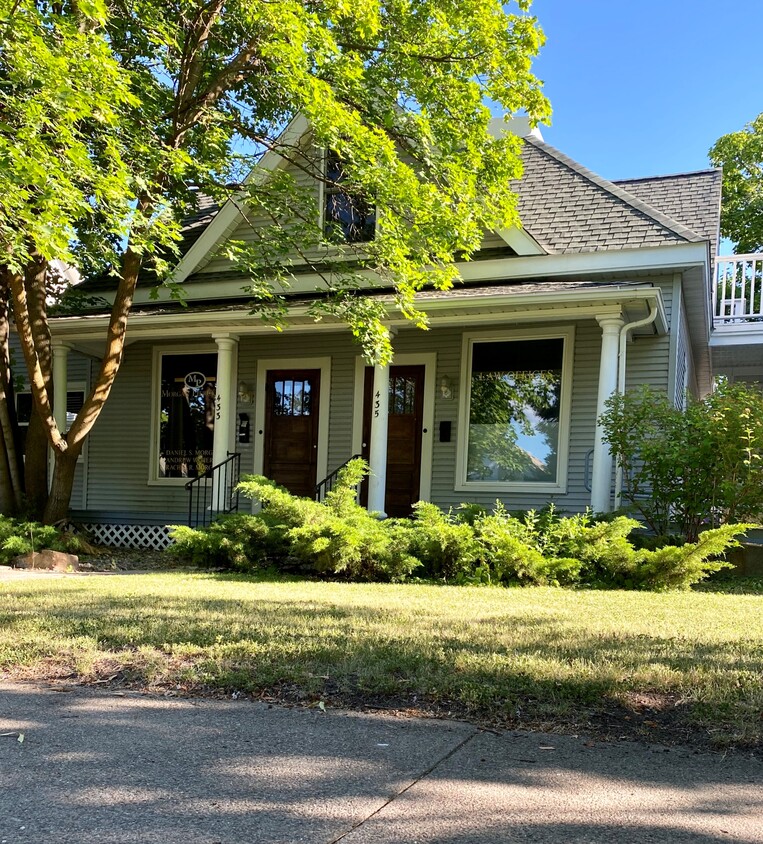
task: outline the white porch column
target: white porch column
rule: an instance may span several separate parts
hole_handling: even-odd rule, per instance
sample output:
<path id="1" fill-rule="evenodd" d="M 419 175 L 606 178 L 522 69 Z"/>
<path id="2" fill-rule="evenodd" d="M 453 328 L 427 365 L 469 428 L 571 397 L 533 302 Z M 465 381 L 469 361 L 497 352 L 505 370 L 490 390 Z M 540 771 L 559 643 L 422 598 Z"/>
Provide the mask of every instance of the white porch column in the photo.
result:
<path id="1" fill-rule="evenodd" d="M 388 416 L 390 369 L 389 365 L 382 366 L 376 365 L 374 369 L 369 456 L 369 477 L 368 510 L 377 512 L 385 516 L 386 471 L 387 463 Z"/>
<path id="2" fill-rule="evenodd" d="M 217 465 L 227 459 L 229 452 L 233 450 L 232 433 L 236 402 L 236 393 L 234 377 L 238 339 L 235 335 L 227 334 L 212 335 L 217 345 L 217 375 L 215 395 L 215 411 L 212 464 Z M 226 492 L 225 475 L 213 478 L 215 509 L 224 509 Z M 232 479 L 228 473 L 228 483 Z"/>
<path id="3" fill-rule="evenodd" d="M 53 398 L 53 412 L 57 427 L 63 436 L 66 431 L 67 389 L 68 383 L 68 355 L 70 346 L 60 342 L 53 341 L 51 348 L 52 354 L 52 372 L 54 397 Z"/>
<path id="4" fill-rule="evenodd" d="M 602 341 L 596 415 L 596 423 L 591 488 L 591 507 L 593 511 L 603 513 L 611 511 L 611 487 L 613 459 L 608 446 L 603 440 L 603 430 L 598 418 L 605 412 L 605 401 L 616 391 L 618 374 L 618 356 L 620 331 L 624 323 L 620 316 L 596 317 L 602 329 Z"/>

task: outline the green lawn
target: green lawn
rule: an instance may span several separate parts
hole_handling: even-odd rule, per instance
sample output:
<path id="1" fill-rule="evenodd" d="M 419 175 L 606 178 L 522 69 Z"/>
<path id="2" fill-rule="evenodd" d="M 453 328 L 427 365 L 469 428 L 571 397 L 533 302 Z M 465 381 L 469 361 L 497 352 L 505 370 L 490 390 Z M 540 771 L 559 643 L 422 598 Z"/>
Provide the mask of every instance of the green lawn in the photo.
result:
<path id="1" fill-rule="evenodd" d="M 233 575 L 175 572 L 158 574 L 21 581 L 0 584 L 0 674 L 9 677 L 65 677 L 175 691 L 241 691 L 331 705 L 375 704 L 444 712 L 497 724 L 648 734 L 659 739 L 699 738 L 720 745 L 748 746 L 763 743 L 763 595 L 693 592 L 665 594 L 566 590 L 543 588 L 510 589 L 416 585 L 371 585 L 252 579 Z"/>

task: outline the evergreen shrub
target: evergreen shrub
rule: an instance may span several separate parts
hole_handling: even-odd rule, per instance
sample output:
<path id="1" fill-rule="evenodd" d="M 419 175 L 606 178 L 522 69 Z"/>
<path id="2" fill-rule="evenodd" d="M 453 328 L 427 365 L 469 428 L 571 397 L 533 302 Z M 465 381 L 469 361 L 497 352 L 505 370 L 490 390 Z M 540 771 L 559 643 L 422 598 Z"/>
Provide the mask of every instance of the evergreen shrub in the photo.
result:
<path id="1" fill-rule="evenodd" d="M 727 525 L 701 533 L 697 542 L 651 549 L 635 547 L 629 536 L 641 523 L 624 515 L 596 521 L 590 513 L 561 516 L 553 508 L 516 515 L 497 502 L 492 512 L 475 505 L 463 505 L 455 513 L 421 501 L 415 505 L 412 518 L 381 520 L 356 503 L 356 489 L 368 469 L 363 460 L 355 460 L 345 468 L 323 502 L 297 497 L 268 479 L 256 476 L 246 478 L 240 486 L 241 492 L 259 503 L 261 510 L 255 515 L 226 517 L 203 531 L 177 525 L 172 529 L 173 551 L 198 563 L 247 570 L 270 567 L 324 576 L 367 581 L 403 581 L 414 573 L 446 583 L 490 583 L 506 585 L 581 585 L 605 588 L 662 589 L 686 588 L 728 565 L 720 557 L 750 525 Z"/>

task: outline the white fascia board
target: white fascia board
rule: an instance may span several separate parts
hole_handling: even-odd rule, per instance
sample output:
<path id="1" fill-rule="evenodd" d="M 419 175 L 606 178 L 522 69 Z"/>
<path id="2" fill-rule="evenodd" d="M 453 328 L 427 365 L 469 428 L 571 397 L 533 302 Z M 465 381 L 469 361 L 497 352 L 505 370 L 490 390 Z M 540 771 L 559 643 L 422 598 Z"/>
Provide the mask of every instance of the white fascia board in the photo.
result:
<path id="1" fill-rule="evenodd" d="M 242 191 L 229 199 L 218 212 L 199 238 L 180 261 L 172 274 L 172 283 L 182 283 L 203 263 L 205 258 L 213 252 L 222 240 L 232 232 L 244 218 L 237 203 L 246 201 L 246 192 Z M 287 163 L 287 159 L 277 152 L 278 145 L 293 146 L 309 130 L 309 123 L 303 115 L 299 114 L 290 123 L 276 142 L 275 148 L 265 152 L 260 162 L 246 178 L 243 184 L 249 184 L 254 181 L 261 183 L 267 179 L 269 174 L 282 167 Z"/>
<path id="2" fill-rule="evenodd" d="M 524 229 L 516 227 L 505 229 L 497 229 L 496 233 L 516 252 L 518 256 L 539 255 L 548 254 L 546 250 Z"/>
<path id="3" fill-rule="evenodd" d="M 745 324 L 720 324 L 715 327 L 710 338 L 709 345 L 714 348 L 720 348 L 734 346 L 758 345 L 763 344 L 763 322 L 753 322 Z"/>
<path id="4" fill-rule="evenodd" d="M 624 286 L 604 290 L 598 289 L 503 295 L 461 296 L 428 301 L 421 304 L 429 315 L 432 326 L 454 323 L 465 324 L 489 321 L 498 322 L 514 321 L 531 322 L 592 317 L 607 314 L 619 314 L 623 306 L 636 301 L 656 304 L 659 310 L 655 326 L 660 333 L 667 332 L 667 320 L 660 288 L 648 286 L 631 287 Z M 166 314 L 133 314 L 129 321 L 129 340 L 195 338 L 221 330 L 234 331 L 238 336 L 272 334 L 273 328 L 244 309 L 238 310 L 212 311 L 192 313 L 185 311 Z M 74 342 L 103 340 L 108 323 L 108 316 L 85 317 L 65 317 L 51 322 L 54 339 Z M 286 332 L 342 331 L 343 324 L 330 318 L 317 322 L 305 322 L 285 327 Z M 290 309 L 289 316 L 295 319 L 306 316 L 308 305 L 300 305 Z M 412 324 L 401 315 L 390 319 L 391 326 L 406 326 Z M 468 313 L 468 309 L 489 307 L 489 313 Z"/>
<path id="5" fill-rule="evenodd" d="M 707 264 L 707 251 L 704 243 L 687 243 L 667 246 L 625 250 L 615 250 L 587 253 L 557 254 L 509 257 L 461 263 L 458 268 L 463 281 L 472 282 L 574 276 L 599 275 L 612 272 L 668 271 Z M 209 281 L 195 281 L 184 288 L 187 302 L 236 298 L 247 299 L 243 291 L 247 279 L 241 278 Z M 318 274 L 310 273 L 295 277 L 288 291 L 293 294 L 316 292 L 323 281 Z M 140 288 L 135 292 L 134 304 L 150 304 L 154 302 L 149 288 Z M 379 282 L 370 272 L 364 272 L 370 285 Z M 165 299 L 170 298 L 168 290 Z"/>
<path id="6" fill-rule="evenodd" d="M 668 324 L 661 288 L 646 285 L 637 287 L 624 286 L 605 289 L 592 289 L 511 295 L 496 295 L 476 297 L 461 297 L 451 300 L 433 300 L 421 303 L 421 307 L 428 315 L 433 326 L 451 320 L 469 322 L 470 317 L 465 314 L 449 316 L 446 311 L 479 306 L 490 305 L 491 314 L 474 314 L 474 321 L 485 319 L 505 320 L 507 316 L 513 321 L 540 321 L 552 319 L 569 319 L 579 317 L 612 315 L 619 314 L 623 306 L 641 300 L 647 305 L 656 304 L 658 311 L 654 325 L 659 334 L 667 334 Z"/>
<path id="7" fill-rule="evenodd" d="M 632 249 L 529 256 L 523 256 L 469 262 L 460 265 L 461 277 L 466 281 L 526 278 L 545 276 L 561 277 L 570 275 L 581 276 L 611 272 L 622 272 L 652 270 L 669 270 L 673 268 L 706 264 L 707 259 L 705 243 L 687 243 L 666 246 Z"/>

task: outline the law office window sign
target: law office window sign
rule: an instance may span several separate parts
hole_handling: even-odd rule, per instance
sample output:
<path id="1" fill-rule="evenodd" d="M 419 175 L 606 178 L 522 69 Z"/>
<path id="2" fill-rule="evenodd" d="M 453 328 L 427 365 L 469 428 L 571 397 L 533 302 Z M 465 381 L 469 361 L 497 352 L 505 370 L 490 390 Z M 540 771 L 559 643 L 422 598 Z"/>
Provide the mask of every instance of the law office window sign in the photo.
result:
<path id="1" fill-rule="evenodd" d="M 163 353 L 160 359 L 160 385 L 158 409 L 158 459 L 157 479 L 174 478 L 188 479 L 197 477 L 212 467 L 214 430 L 216 407 L 217 353 L 201 354 L 185 354 Z"/>

